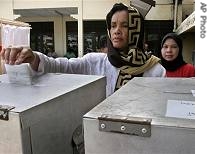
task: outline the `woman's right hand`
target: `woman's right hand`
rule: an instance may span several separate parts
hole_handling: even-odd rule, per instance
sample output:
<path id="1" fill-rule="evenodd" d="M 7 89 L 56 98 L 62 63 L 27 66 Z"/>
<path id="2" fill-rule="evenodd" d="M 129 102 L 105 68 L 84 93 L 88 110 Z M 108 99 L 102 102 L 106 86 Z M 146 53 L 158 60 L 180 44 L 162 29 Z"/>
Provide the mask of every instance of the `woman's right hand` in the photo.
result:
<path id="1" fill-rule="evenodd" d="M 31 67 L 36 71 L 38 70 L 39 60 L 40 62 L 39 56 L 35 53 L 29 48 L 25 48 L 21 47 L 16 48 L 10 47 L 12 48 L 6 48 L 2 49 L 1 54 L 2 59 L 3 59 L 6 64 L 15 65 L 17 65 L 23 63 L 30 63 Z"/>

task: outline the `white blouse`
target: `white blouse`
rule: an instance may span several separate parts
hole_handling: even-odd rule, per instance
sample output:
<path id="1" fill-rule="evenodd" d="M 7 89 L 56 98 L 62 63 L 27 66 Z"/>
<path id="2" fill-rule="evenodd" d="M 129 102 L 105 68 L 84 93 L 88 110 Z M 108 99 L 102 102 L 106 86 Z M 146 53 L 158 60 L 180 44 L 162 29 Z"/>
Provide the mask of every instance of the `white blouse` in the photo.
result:
<path id="1" fill-rule="evenodd" d="M 72 58 L 68 59 L 63 57 L 60 57 L 55 59 L 47 56 L 41 53 L 37 52 L 39 56 L 40 60 L 40 62 L 38 70 L 38 74 L 49 73 L 63 73 L 76 74 L 97 75 L 101 75 L 106 77 L 107 84 L 106 87 L 106 96 L 107 96 L 111 95 L 114 91 L 119 71 L 119 69 L 113 66 L 109 61 L 106 53 L 89 53 L 80 58 Z M 162 65 L 158 63 L 153 67 L 149 70 L 144 72 L 143 77 L 165 77 L 166 72 L 164 67 Z"/>

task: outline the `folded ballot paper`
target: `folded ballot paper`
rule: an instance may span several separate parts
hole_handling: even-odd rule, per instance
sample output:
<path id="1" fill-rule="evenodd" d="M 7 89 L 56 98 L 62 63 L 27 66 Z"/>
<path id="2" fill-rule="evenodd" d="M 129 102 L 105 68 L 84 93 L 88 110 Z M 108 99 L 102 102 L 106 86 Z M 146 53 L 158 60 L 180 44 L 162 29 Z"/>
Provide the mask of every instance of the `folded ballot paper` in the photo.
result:
<path id="1" fill-rule="evenodd" d="M 8 76 L 9 82 L 12 83 L 26 85 L 32 85 L 32 81 L 34 74 L 32 68 L 31 68 L 29 63 L 23 63 L 19 65 L 13 65 L 5 64 L 6 72 Z"/>

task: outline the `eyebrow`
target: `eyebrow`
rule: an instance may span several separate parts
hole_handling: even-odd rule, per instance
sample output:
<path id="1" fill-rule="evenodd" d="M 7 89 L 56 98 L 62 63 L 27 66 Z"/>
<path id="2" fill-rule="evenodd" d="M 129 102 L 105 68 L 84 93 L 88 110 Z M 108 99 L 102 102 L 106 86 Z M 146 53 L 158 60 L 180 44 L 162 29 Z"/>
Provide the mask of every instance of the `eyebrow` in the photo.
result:
<path id="1" fill-rule="evenodd" d="M 120 22 L 120 24 L 128 24 L 128 21 L 122 21 L 124 22 Z M 116 24 L 118 22 L 112 21 L 111 24 Z"/>
<path id="2" fill-rule="evenodd" d="M 163 46 L 177 46 L 178 48 L 178 45 L 176 44 L 170 44 L 164 43 Z"/>

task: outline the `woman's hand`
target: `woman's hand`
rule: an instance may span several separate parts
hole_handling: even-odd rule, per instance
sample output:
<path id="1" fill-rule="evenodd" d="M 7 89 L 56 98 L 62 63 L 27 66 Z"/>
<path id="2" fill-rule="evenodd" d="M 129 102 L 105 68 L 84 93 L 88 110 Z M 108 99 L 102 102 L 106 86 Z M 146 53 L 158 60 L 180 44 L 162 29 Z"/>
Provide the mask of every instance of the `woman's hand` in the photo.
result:
<path id="1" fill-rule="evenodd" d="M 2 49 L 1 54 L 2 59 L 3 59 L 6 64 L 15 65 L 17 65 L 23 63 L 30 63 L 31 67 L 36 71 L 38 70 L 39 60 L 40 62 L 39 56 L 35 53 L 29 48 L 25 48 L 21 47 L 15 48 L 11 47 L 13 48 L 8 48 Z"/>

